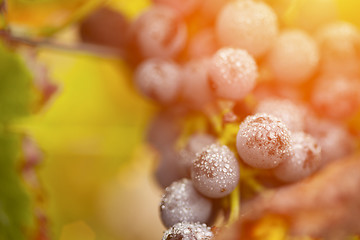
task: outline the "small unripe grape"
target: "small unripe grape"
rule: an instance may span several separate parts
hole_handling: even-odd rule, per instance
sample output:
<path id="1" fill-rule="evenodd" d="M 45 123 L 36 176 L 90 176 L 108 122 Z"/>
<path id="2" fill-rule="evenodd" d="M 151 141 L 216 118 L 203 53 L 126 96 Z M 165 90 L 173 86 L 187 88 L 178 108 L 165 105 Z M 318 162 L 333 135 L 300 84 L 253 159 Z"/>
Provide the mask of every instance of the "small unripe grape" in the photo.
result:
<path id="1" fill-rule="evenodd" d="M 278 118 L 287 126 L 289 130 L 294 132 L 298 131 L 302 131 L 304 128 L 305 109 L 291 101 L 286 99 L 281 99 L 269 98 L 271 99 L 266 99 L 260 102 L 257 107 L 255 111 L 257 113 L 264 113 L 269 114 Z"/>
<path id="2" fill-rule="evenodd" d="M 205 148 L 204 148 L 202 152 L 198 154 L 193 164 L 191 171 L 191 177 L 195 187 L 199 192 L 208 197 L 213 198 L 220 198 L 225 196 L 229 194 L 234 190 L 238 183 L 240 175 L 239 165 L 235 156 L 227 146 L 222 146 L 217 144 L 213 144 Z"/>
<path id="3" fill-rule="evenodd" d="M 163 224 L 168 228 L 172 226 L 177 223 L 184 222 L 198 222 L 205 223 L 211 218 L 212 210 L 212 201 L 204 197 L 196 191 L 191 180 L 187 179 L 183 179 L 173 183 L 165 189 L 165 193 L 162 197 L 160 208 L 160 213 Z"/>
<path id="4" fill-rule="evenodd" d="M 252 167 L 268 169 L 273 168 L 280 164 L 280 163 L 289 159 L 292 153 L 290 131 L 279 119 L 271 115 L 265 114 L 255 114 L 257 115 L 249 116 L 241 123 L 236 142 L 237 150 L 243 161 Z"/>
<path id="5" fill-rule="evenodd" d="M 302 83 L 307 80 L 312 76 L 318 65 L 319 59 L 319 52 L 315 41 L 306 33 L 300 30 L 288 30 L 283 32 L 282 32 L 276 40 L 274 45 L 269 52 L 268 60 L 271 71 L 277 81 L 292 84 L 297 84 Z"/>
<path id="6" fill-rule="evenodd" d="M 163 6 L 153 6 L 139 17 L 132 26 L 132 33 L 135 37 L 135 40 L 144 57 L 155 57 L 170 58 L 174 57 L 184 48 L 187 37 L 187 33 L 186 26 L 183 22 L 177 15 L 175 11 L 170 8 Z"/>
<path id="7" fill-rule="evenodd" d="M 196 59 L 198 60 L 193 60 L 185 64 L 183 68 L 182 75 L 182 96 L 185 101 L 190 107 L 197 108 L 201 108 L 205 104 L 209 103 L 213 98 L 213 97 L 208 80 L 209 78 L 208 73 L 209 63 L 210 63 L 209 59 Z"/>
<path id="8" fill-rule="evenodd" d="M 164 233 L 162 240 L 210 240 L 214 238 L 214 234 L 212 232 L 210 227 L 208 227 L 204 224 L 196 223 L 191 223 L 183 222 L 181 223 L 177 223 Z"/>
<path id="9" fill-rule="evenodd" d="M 316 37 L 319 47 L 321 54 L 321 67 L 323 72 L 330 74 L 335 74 L 356 75 L 360 73 L 359 69 L 360 59 L 359 53 L 360 47 L 360 34 L 359 30 L 355 26 L 350 23 L 344 22 L 335 22 L 327 25 L 322 28 L 317 32 Z"/>
<path id="10" fill-rule="evenodd" d="M 302 132 L 292 133 L 292 138 L 293 146 L 292 144 L 293 153 L 289 160 L 283 162 L 273 170 L 277 178 L 286 182 L 290 182 L 297 181 L 304 178 L 308 176 L 317 170 L 321 165 L 321 148 L 318 144 L 316 140 L 308 134 Z"/>
<path id="11" fill-rule="evenodd" d="M 318 78 L 316 82 L 313 90 L 311 99 L 312 103 L 319 112 L 324 115 L 333 119 L 343 119 L 351 116 L 356 113 L 359 109 L 360 103 L 360 80 L 356 78 L 352 78 L 345 76 L 334 75 L 336 76 L 325 76 Z"/>
<path id="12" fill-rule="evenodd" d="M 199 0 L 181 0 L 183 1 L 175 0 L 154 0 L 152 1 L 156 4 L 164 5 L 170 7 L 181 14 L 182 15 L 186 16 L 192 14 L 199 6 L 201 1 Z"/>
<path id="13" fill-rule="evenodd" d="M 161 59 L 148 59 L 141 64 L 136 70 L 134 79 L 136 87 L 139 89 L 142 94 L 163 104 L 168 104 L 174 101 L 178 96 L 180 89 L 181 78 L 181 74 L 180 67 L 174 62 Z"/>
<path id="14" fill-rule="evenodd" d="M 354 152 L 355 148 L 355 142 L 353 136 L 342 126 L 336 123 L 326 120 L 318 119 L 314 117 L 311 117 L 311 121 L 307 121 L 306 132 L 313 136 L 317 141 L 321 148 L 321 165 L 323 166 L 333 161 L 338 160 L 347 156 Z"/>
<path id="15" fill-rule="evenodd" d="M 274 42 L 278 33 L 277 17 L 271 8 L 264 3 L 259 1 L 245 0 L 238 0 L 229 3 L 223 7 L 217 18 L 216 25 L 216 31 L 218 39 L 223 46 L 227 46 L 236 47 L 247 50 L 252 56 L 258 57 L 264 54 L 271 46 Z"/>
<path id="16" fill-rule="evenodd" d="M 215 33 L 210 27 L 199 32 L 190 39 L 188 49 L 188 54 L 191 59 L 196 58 L 209 57 L 211 56 L 217 51 L 218 47 L 218 43 L 216 38 Z"/>
<path id="17" fill-rule="evenodd" d="M 193 164 L 193 162 L 196 158 L 196 154 L 202 152 L 203 149 L 208 146 L 216 142 L 216 138 L 214 136 L 207 134 L 203 134 L 199 133 L 191 136 L 190 137 L 185 148 L 181 150 L 180 155 L 180 160 L 182 165 L 190 172 L 191 167 Z"/>
<path id="18" fill-rule="evenodd" d="M 233 100 L 239 100 L 243 99 L 246 95 L 252 91 L 255 85 L 256 79 L 258 75 L 257 70 L 257 66 L 255 60 L 245 51 L 240 49 L 228 48 L 222 48 L 216 52 L 211 61 L 209 68 L 211 86 L 218 97 Z"/>

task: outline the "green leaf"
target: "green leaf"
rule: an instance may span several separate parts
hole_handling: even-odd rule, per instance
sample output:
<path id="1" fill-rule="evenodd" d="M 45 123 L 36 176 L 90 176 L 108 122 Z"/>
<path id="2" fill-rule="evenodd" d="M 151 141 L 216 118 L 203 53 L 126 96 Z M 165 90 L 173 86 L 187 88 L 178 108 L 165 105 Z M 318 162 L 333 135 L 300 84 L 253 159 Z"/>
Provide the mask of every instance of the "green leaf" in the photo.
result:
<path id="1" fill-rule="evenodd" d="M 32 85 L 31 80 L 32 78 L 30 73 L 21 59 L 18 55 L 5 47 L 4 44 L 0 43 L 0 122 L 5 123 L 9 122 L 17 118 L 25 116 L 30 113 L 30 107 L 32 95 Z"/>
<path id="2" fill-rule="evenodd" d="M 32 213 L 30 206 L 30 201 L 28 196 L 25 191 L 17 170 L 17 159 L 19 159 L 20 137 L 18 134 L 3 133 L 1 130 L 0 135 L 0 181 L 1 185 L 0 190 L 0 239 L 7 239 L 9 240 L 14 239 L 18 240 L 27 239 L 26 234 L 26 229 L 31 225 Z"/>

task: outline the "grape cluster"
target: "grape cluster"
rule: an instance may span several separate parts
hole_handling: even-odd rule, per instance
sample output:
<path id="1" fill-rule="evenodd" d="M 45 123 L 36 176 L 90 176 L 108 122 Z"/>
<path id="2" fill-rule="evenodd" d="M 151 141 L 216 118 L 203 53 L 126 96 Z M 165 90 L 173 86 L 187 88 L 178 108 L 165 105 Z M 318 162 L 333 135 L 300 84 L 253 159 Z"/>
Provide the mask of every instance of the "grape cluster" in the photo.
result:
<path id="1" fill-rule="evenodd" d="M 259 169 L 259 175 L 263 174 L 278 182 L 277 187 L 301 180 L 315 173 L 319 169 L 353 152 L 355 148 L 354 137 L 345 122 L 359 111 L 360 103 L 360 34 L 357 28 L 350 23 L 338 22 L 322 25 L 314 32 L 309 32 L 305 29 L 286 28 L 276 9 L 266 3 L 271 1 L 239 0 L 215 0 L 211 1 L 193 0 L 153 0 L 153 5 L 142 13 L 127 29 L 127 60 L 134 71 L 134 85 L 144 96 L 160 105 L 162 110 L 149 127 L 147 140 L 157 150 L 160 159 L 155 173 L 157 181 L 165 190 L 160 206 L 160 216 L 165 226 L 170 229 L 165 232 L 163 239 L 211 239 L 215 236 L 205 224 L 212 224 L 220 209 L 225 217 L 230 213 L 225 202 L 238 193 L 233 191 L 240 184 L 246 193 L 248 186 L 240 178 L 240 171 Z M 194 114 L 200 114 L 204 120 L 200 127 L 195 124 L 186 129 Z M 234 132 L 228 132 L 234 125 L 238 126 Z M 247 198 L 240 190 L 240 199 Z M 261 176 L 251 180 L 262 180 Z"/>

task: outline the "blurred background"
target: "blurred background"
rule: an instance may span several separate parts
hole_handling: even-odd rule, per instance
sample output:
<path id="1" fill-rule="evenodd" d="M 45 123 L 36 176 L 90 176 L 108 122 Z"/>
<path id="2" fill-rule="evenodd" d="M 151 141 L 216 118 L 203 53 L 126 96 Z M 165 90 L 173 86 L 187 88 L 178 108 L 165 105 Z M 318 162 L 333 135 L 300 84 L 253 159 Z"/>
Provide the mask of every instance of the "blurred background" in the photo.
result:
<path id="1" fill-rule="evenodd" d="M 43 227 L 47 234 L 39 235 L 38 239 L 83 240 L 161 239 L 164 229 L 158 216 L 159 201 L 162 191 L 153 178 L 155 153 L 143 142 L 147 125 L 157 110 L 156 105 L 142 98 L 131 85 L 131 72 L 122 60 L 110 54 L 95 54 L 74 48 L 65 49 L 55 44 L 51 45 L 45 42 L 35 47 L 37 61 L 45 67 L 52 82 L 57 86 L 57 90 L 50 100 L 32 114 L 18 119 L 11 124 L 13 129 L 31 137 L 43 154 L 43 161 L 35 168 L 41 186 L 36 190 L 26 185 L 25 189 L 29 194 L 38 196 L 35 200 L 30 196 L 30 209 L 34 209 L 41 204 L 46 222 Z M 79 42 L 77 23 L 102 4 L 124 13 L 127 19 L 133 19 L 150 4 L 150 0 L 113 0 L 109 1 L 95 0 L 9 0 L 7 3 L 6 20 L 2 19 L 3 26 L 10 24 L 13 32 L 24 39 L 37 39 L 41 36 L 50 37 L 62 44 L 73 44 Z M 311 31 L 323 23 L 338 19 L 349 21 L 360 27 L 360 19 L 358 15 L 360 8 L 360 1 L 354 0 L 267 0 L 282 17 L 281 22 L 290 27 L 303 27 Z"/>

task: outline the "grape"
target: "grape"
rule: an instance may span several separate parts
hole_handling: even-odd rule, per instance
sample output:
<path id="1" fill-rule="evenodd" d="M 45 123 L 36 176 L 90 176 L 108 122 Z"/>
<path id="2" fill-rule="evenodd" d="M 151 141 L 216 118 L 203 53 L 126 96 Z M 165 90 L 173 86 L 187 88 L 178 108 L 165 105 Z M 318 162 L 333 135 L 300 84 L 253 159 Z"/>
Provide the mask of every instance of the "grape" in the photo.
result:
<path id="1" fill-rule="evenodd" d="M 266 99 L 260 102 L 257 107 L 255 111 L 257 113 L 264 113 L 269 114 L 280 119 L 287 126 L 289 130 L 294 132 L 298 131 L 302 131 L 304 128 L 305 109 L 300 106 L 289 100 L 283 99 L 277 99 Z"/>
<path id="2" fill-rule="evenodd" d="M 188 179 L 183 179 L 173 183 L 165 189 L 165 193 L 162 197 L 160 208 L 160 213 L 163 224 L 167 227 L 171 227 L 173 225 L 177 223 L 184 222 L 199 222 L 204 223 L 208 221 L 211 217 L 212 213 L 212 202 L 208 199 L 199 194 L 194 187 L 192 182 Z"/>
<path id="3" fill-rule="evenodd" d="M 281 164 L 274 169 L 275 176 L 279 179 L 287 182 L 291 182 L 299 180 L 304 178 L 308 176 L 314 172 L 320 167 L 321 163 L 321 147 L 318 145 L 316 140 L 308 134 L 301 132 L 296 133 L 292 134 L 292 143 L 293 153 L 290 159 L 281 163 Z"/>
<path id="4" fill-rule="evenodd" d="M 235 188 L 238 183 L 240 174 L 239 165 L 235 156 L 227 146 L 222 146 L 218 144 L 213 144 L 205 148 L 204 148 L 202 152 L 198 154 L 192 166 L 191 171 L 191 177 L 195 187 L 199 192 L 208 197 L 213 198 L 220 198 L 225 196 L 231 193 Z"/>
<path id="5" fill-rule="evenodd" d="M 170 58 L 174 57 L 184 48 L 187 37 L 187 31 L 186 26 L 172 9 L 164 6 L 154 6 L 141 15 L 135 22 L 132 27 L 132 33 L 138 46 L 145 57 L 155 57 Z"/>
<path id="6" fill-rule="evenodd" d="M 189 43 L 188 50 L 188 54 L 191 59 L 196 58 L 209 57 L 211 56 L 217 51 L 218 47 L 218 43 L 213 29 L 209 28 L 206 28 L 199 32 L 191 38 Z"/>
<path id="7" fill-rule="evenodd" d="M 192 165 L 194 160 L 196 159 L 196 154 L 202 152 L 203 148 L 204 148 L 216 142 L 216 138 L 211 135 L 198 133 L 199 134 L 193 134 L 189 139 L 185 148 L 180 152 L 180 156 L 181 156 L 180 160 L 183 166 L 189 171 L 190 171 Z"/>
<path id="8" fill-rule="evenodd" d="M 357 112 L 359 108 L 360 104 L 360 81 L 356 77 L 356 79 L 344 76 L 336 75 L 331 76 L 323 76 L 317 79 L 312 94 L 311 100 L 316 109 L 321 113 L 330 118 L 335 119 L 343 119 L 351 116 Z"/>
<path id="9" fill-rule="evenodd" d="M 116 48 L 120 49 L 125 47 L 126 41 L 126 34 L 129 28 L 129 24 L 126 18 L 119 12 L 113 10 L 109 8 L 104 7 L 98 9 L 80 23 L 79 29 L 79 33 L 81 38 L 83 42 L 102 45 Z"/>
<path id="10" fill-rule="evenodd" d="M 255 85 L 256 79 L 258 75 L 256 62 L 254 60 L 246 51 L 240 49 L 228 48 L 222 48 L 216 52 L 211 61 L 209 68 L 211 86 L 214 90 L 217 96 L 222 98 L 234 100 L 239 100 L 243 99 L 246 95 L 252 91 Z"/>
<path id="11" fill-rule="evenodd" d="M 359 68 L 360 60 L 359 56 L 360 38 L 360 34 L 357 28 L 353 25 L 349 23 L 343 22 L 334 22 L 336 23 L 329 24 L 322 28 L 317 32 L 316 37 L 322 55 L 321 62 L 321 67 L 323 72 L 333 74 L 331 73 L 341 74 L 352 75 L 357 75 L 360 73 Z"/>
<path id="12" fill-rule="evenodd" d="M 168 104 L 176 100 L 180 91 L 181 75 L 180 67 L 174 62 L 161 59 L 148 59 L 141 64 L 136 70 L 134 80 L 137 87 L 142 94 L 163 104 Z"/>
<path id="13" fill-rule="evenodd" d="M 336 123 L 327 120 L 319 119 L 315 117 L 311 117 L 307 122 L 306 127 L 306 132 L 313 136 L 317 141 L 321 148 L 321 162 L 322 166 L 323 166 L 333 161 L 338 160 L 349 155 L 354 152 L 355 146 L 354 139 L 350 133 L 342 126 Z"/>
<path id="14" fill-rule="evenodd" d="M 253 167 L 268 169 L 273 168 L 280 164 L 280 163 L 289 159 L 292 153 L 290 132 L 286 126 L 277 118 L 271 115 L 261 113 L 251 116 L 249 116 L 241 123 L 236 142 L 237 150 L 244 162 Z"/>
<path id="15" fill-rule="evenodd" d="M 231 1 L 232 0 L 212 0 L 210 1 L 202 1 L 202 3 L 200 7 L 200 12 L 202 20 L 203 18 L 206 22 L 210 22 L 212 23 L 216 18 L 219 12 L 227 3 Z"/>
<path id="16" fill-rule="evenodd" d="M 306 33 L 300 30 L 288 30 L 281 33 L 277 39 L 274 45 L 269 53 L 268 60 L 270 68 L 274 76 L 276 81 L 292 84 L 297 84 L 302 83 L 310 78 L 316 69 L 319 61 L 319 52 L 315 41 Z"/>
<path id="17" fill-rule="evenodd" d="M 204 224 L 196 223 L 191 223 L 184 222 L 180 223 L 177 223 L 164 233 L 163 240 L 210 240 L 214 238 L 214 234 L 212 233 L 211 229 Z"/>
<path id="18" fill-rule="evenodd" d="M 209 103 L 213 98 L 213 97 L 208 81 L 208 73 L 209 59 L 197 59 L 189 62 L 184 66 L 182 73 L 182 93 L 183 99 L 187 102 L 190 107 L 196 108 L 200 108 L 207 103 Z"/>
<path id="19" fill-rule="evenodd" d="M 238 0 L 229 3 L 223 7 L 218 16 L 216 23 L 216 31 L 218 39 L 223 46 L 229 46 L 241 48 L 246 50 L 255 57 L 259 57 L 269 50 L 275 40 L 278 33 L 277 18 L 272 9 L 264 3 L 250 0 Z"/>
<path id="20" fill-rule="evenodd" d="M 154 3 L 157 4 L 168 6 L 177 11 L 181 14 L 186 16 L 192 14 L 199 6 L 201 1 L 199 0 L 181 0 L 183 1 L 175 0 L 153 0 Z"/>

